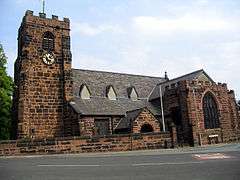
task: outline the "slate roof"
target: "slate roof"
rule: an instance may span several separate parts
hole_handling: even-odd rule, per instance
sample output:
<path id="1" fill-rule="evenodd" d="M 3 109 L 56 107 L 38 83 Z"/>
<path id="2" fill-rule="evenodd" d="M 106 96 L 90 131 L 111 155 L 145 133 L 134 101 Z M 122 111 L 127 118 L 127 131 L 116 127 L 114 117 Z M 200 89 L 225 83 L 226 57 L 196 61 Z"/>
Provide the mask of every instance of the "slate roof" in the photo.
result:
<path id="1" fill-rule="evenodd" d="M 130 128 L 131 126 L 131 122 L 135 120 L 140 113 L 142 112 L 143 108 L 139 109 L 138 109 L 131 111 L 126 112 L 126 116 L 120 120 L 119 124 L 114 128 L 116 129 L 123 129 Z"/>
<path id="2" fill-rule="evenodd" d="M 201 69 L 196 71 L 195 71 L 185 75 L 172 79 L 168 81 L 158 83 L 155 87 L 151 93 L 149 97 L 149 100 L 152 100 L 160 97 L 159 93 L 160 91 L 160 87 L 161 85 L 162 93 L 163 94 L 164 94 L 165 88 L 165 87 L 170 85 L 172 84 L 176 84 L 178 82 L 186 80 L 193 80 L 198 77 L 202 74 L 204 74 L 213 84 L 214 82 L 206 73 L 203 69 Z"/>
<path id="3" fill-rule="evenodd" d="M 120 129 L 130 129 L 133 121 L 137 118 L 140 113 L 145 109 L 150 110 L 148 111 L 153 112 L 148 108 L 150 107 L 142 107 L 142 108 L 129 111 L 126 112 L 126 116 L 122 118 L 121 119 L 115 128 L 115 130 Z M 159 107 L 158 110 L 160 110 Z"/>
<path id="4" fill-rule="evenodd" d="M 106 116 L 113 115 L 126 116 L 128 112 L 147 107 L 152 114 L 157 115 L 161 115 L 159 101 L 156 105 L 155 102 L 148 102 L 154 99 L 159 98 L 159 88 L 161 84 L 163 94 L 166 86 L 185 80 L 192 80 L 197 77 L 203 74 L 208 77 L 210 81 L 214 82 L 204 71 L 203 69 L 178 77 L 168 81 L 165 79 L 160 77 L 156 77 L 137 75 L 119 73 L 98 71 L 88 70 L 74 69 L 72 70 L 73 76 L 73 88 L 74 98 L 70 104 L 74 109 L 78 113 L 82 115 L 96 115 Z M 91 95 L 91 99 L 81 99 L 79 96 L 79 91 L 82 84 L 85 84 L 89 90 Z M 114 89 L 117 96 L 117 100 L 109 100 L 106 96 L 106 89 L 111 85 Z M 135 88 L 138 95 L 139 100 L 135 101 L 129 99 L 129 90 L 132 86 Z"/>
<path id="5" fill-rule="evenodd" d="M 165 79 L 160 77 L 156 77 L 137 75 L 118 73 L 110 72 L 96 71 L 88 70 L 76 69 L 72 69 L 73 76 L 73 80 L 74 96 L 78 97 L 79 93 L 79 89 L 82 84 L 86 84 L 87 85 L 90 92 L 91 96 L 96 97 L 105 97 L 106 93 L 106 87 L 110 85 L 112 85 L 117 95 L 117 97 L 121 98 L 123 97 L 128 98 L 127 88 L 131 87 L 135 87 L 136 90 L 139 96 L 139 98 L 148 98 L 149 95 L 153 88 L 159 83 L 165 81 Z"/>
<path id="6" fill-rule="evenodd" d="M 148 102 L 147 99 L 137 100 L 138 101 L 133 101 L 130 99 L 125 98 L 121 98 L 116 100 L 109 100 L 108 98 L 98 97 L 93 97 L 89 99 L 82 99 L 79 97 L 74 97 L 73 101 L 70 103 L 76 112 L 82 115 L 108 116 L 111 115 L 125 116 L 127 111 L 130 111 L 141 108 L 146 107 L 155 115 L 160 115 L 161 113 L 159 105 L 153 104 L 152 102 Z"/>
<path id="7" fill-rule="evenodd" d="M 125 116 L 127 111 L 130 111 L 141 108 L 146 107 L 155 115 L 159 115 L 160 111 L 158 106 L 153 106 L 155 105 L 148 101 L 148 97 L 155 86 L 160 83 L 166 80 L 160 77 L 154 77 L 128 74 L 108 72 L 96 71 L 88 70 L 72 69 L 73 77 L 73 88 L 74 98 L 70 104 L 74 109 L 78 113 L 82 115 L 103 115 L 107 116 L 112 115 L 118 115 Z M 88 88 L 91 95 L 91 99 L 81 99 L 79 96 L 79 91 L 82 84 L 85 84 Z M 106 91 L 110 84 L 116 93 L 117 97 L 117 100 L 109 100 L 106 96 Z M 135 101 L 129 99 L 128 94 L 129 87 L 134 87 L 138 94 L 139 100 Z"/>

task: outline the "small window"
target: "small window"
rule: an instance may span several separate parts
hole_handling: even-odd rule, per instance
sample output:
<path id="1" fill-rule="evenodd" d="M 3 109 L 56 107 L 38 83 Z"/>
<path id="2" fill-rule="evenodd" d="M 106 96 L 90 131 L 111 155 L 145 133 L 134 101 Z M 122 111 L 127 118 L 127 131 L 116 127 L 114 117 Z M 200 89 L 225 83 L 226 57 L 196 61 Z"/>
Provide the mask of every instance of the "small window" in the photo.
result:
<path id="1" fill-rule="evenodd" d="M 45 32 L 43 37 L 43 41 L 42 43 L 43 49 L 49 52 L 53 51 L 54 49 L 54 35 L 50 32 Z"/>
<path id="2" fill-rule="evenodd" d="M 108 99 L 112 100 L 116 100 L 116 94 L 114 89 L 113 86 L 112 87 L 111 85 L 107 87 L 107 91 L 106 95 L 108 98 Z"/>
<path id="3" fill-rule="evenodd" d="M 138 100 L 138 95 L 134 87 L 132 87 L 130 93 L 129 98 L 134 101 Z"/>
<path id="4" fill-rule="evenodd" d="M 90 99 L 90 95 L 91 95 L 89 90 L 87 86 L 84 84 L 80 87 L 80 89 L 79 96 L 83 99 Z"/>

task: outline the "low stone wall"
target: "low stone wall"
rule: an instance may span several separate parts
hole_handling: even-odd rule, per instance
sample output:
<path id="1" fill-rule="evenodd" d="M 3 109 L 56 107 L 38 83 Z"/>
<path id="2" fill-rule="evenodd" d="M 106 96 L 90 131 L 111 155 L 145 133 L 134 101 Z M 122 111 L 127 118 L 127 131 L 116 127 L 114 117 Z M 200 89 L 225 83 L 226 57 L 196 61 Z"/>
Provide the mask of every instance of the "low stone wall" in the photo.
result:
<path id="1" fill-rule="evenodd" d="M 31 140 L 23 139 L 7 141 L 0 141 L 0 156 L 11 155 L 41 154 L 50 154 L 73 153 L 96 152 L 121 151 L 126 151 L 146 149 L 151 149 L 168 148 L 172 147 L 173 142 L 170 133 L 166 132 L 167 133 L 157 133 L 135 134 L 117 135 L 113 135 L 105 137 L 80 137 L 70 137 L 50 139 Z"/>
<path id="2" fill-rule="evenodd" d="M 207 129 L 200 131 L 199 135 L 198 133 L 199 140 L 197 141 L 201 142 L 198 144 L 204 145 L 213 144 L 224 143 L 239 142 L 240 140 L 240 133 L 238 131 L 232 132 L 229 129 L 231 136 L 230 136 L 227 134 L 226 133 L 224 137 L 224 135 L 221 128 L 218 128 L 214 129 Z"/>
<path id="3" fill-rule="evenodd" d="M 199 143 L 200 141 L 202 146 L 203 145 L 212 144 L 223 143 L 222 130 L 219 128 L 215 129 L 206 129 L 201 131 L 201 133 L 199 133 Z"/>

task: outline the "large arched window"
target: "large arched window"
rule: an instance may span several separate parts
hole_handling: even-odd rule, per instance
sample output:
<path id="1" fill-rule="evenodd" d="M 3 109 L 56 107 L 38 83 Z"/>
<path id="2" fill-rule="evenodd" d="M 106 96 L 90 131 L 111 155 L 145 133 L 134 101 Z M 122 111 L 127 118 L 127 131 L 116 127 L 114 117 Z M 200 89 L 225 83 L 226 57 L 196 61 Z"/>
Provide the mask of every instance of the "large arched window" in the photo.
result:
<path id="1" fill-rule="evenodd" d="M 54 36 L 51 32 L 47 31 L 48 32 L 45 32 L 43 36 L 43 40 L 42 45 L 43 49 L 50 52 L 54 50 Z"/>
<path id="2" fill-rule="evenodd" d="M 203 105 L 204 117 L 204 121 L 205 127 L 206 129 L 210 129 L 219 128 L 220 124 L 219 121 L 219 116 L 218 111 L 217 104 L 213 96 L 209 91 L 208 93 L 206 93 L 203 99 Z"/>

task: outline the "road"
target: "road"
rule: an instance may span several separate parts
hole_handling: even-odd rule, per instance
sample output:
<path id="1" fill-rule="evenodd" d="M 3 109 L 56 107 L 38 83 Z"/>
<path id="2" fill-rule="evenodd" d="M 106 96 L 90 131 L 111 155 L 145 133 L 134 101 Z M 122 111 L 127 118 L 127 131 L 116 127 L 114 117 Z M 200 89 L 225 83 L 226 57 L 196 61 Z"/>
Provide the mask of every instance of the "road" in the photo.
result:
<path id="1" fill-rule="evenodd" d="M 39 156 L 5 157 L 0 157 L 0 179 L 3 180 L 76 180 L 80 179 L 85 180 L 153 180 L 158 179 L 177 180 L 216 180 L 240 180 L 240 144 L 235 144 L 233 145 L 224 145 L 207 147 L 203 148 L 164 150 L 141 151 L 112 153 L 99 153 L 67 155 Z"/>

